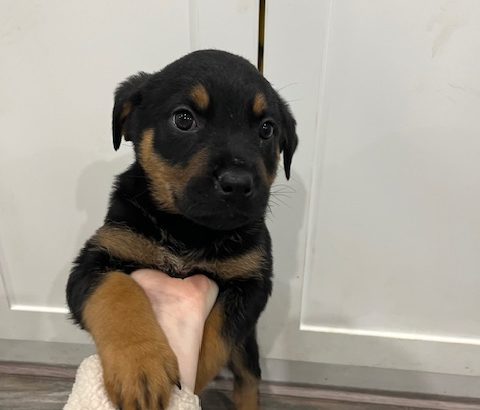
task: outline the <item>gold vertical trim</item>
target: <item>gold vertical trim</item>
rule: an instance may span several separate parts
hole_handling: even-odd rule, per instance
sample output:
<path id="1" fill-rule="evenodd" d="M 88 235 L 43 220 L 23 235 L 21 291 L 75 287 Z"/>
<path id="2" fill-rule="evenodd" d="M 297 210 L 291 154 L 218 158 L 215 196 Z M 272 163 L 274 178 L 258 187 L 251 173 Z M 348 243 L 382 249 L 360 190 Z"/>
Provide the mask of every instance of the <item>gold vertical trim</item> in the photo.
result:
<path id="1" fill-rule="evenodd" d="M 263 74 L 264 62 L 264 51 L 265 29 L 265 12 L 266 0 L 259 0 L 259 22 L 258 26 L 259 30 L 258 35 L 258 47 L 257 66 L 258 70 Z"/>

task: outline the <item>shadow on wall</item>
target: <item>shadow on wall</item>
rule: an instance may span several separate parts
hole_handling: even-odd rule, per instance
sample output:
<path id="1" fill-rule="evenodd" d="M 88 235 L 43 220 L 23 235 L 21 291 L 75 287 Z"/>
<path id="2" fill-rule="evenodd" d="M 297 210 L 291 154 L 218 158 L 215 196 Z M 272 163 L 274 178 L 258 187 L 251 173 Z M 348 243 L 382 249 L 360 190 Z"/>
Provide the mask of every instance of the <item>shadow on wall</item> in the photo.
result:
<path id="1" fill-rule="evenodd" d="M 76 198 L 77 210 L 85 215 L 85 221 L 81 227 L 74 227 L 70 226 L 65 229 L 71 229 L 78 232 L 75 243 L 76 250 L 64 267 L 60 270 L 51 286 L 49 296 L 49 300 L 53 305 L 59 294 L 65 295 L 65 288 L 73 261 L 88 238 L 102 225 L 108 206 L 108 200 L 114 179 L 115 175 L 122 173 L 133 161 L 133 155 L 125 153 L 110 161 L 104 160 L 93 162 L 86 167 L 77 181 Z"/>
<path id="2" fill-rule="evenodd" d="M 274 271 L 273 292 L 265 311 L 262 315 L 258 324 L 260 352 L 262 357 L 268 356 L 279 339 L 279 335 L 290 329 L 299 329 L 299 316 L 291 305 L 291 295 L 295 288 L 292 284 L 301 272 L 303 265 L 303 260 L 297 260 L 299 237 L 301 228 L 304 223 L 307 196 L 305 187 L 299 175 L 293 172 L 290 181 L 286 181 L 280 174 L 284 171 L 280 167 L 278 182 L 273 184 L 270 204 L 271 210 L 267 217 L 267 223 L 271 234 L 274 260 Z M 282 350 L 295 349 L 293 342 L 291 346 L 283 346 Z"/>

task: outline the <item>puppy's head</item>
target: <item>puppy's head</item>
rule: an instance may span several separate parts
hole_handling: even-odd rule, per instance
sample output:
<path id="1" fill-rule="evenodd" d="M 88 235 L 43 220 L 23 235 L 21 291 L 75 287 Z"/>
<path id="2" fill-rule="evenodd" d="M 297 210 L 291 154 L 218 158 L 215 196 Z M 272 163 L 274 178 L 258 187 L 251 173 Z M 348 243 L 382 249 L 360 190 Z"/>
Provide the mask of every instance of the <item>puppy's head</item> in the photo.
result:
<path id="1" fill-rule="evenodd" d="M 289 179 L 291 160 L 297 145 L 294 119 L 287 106 L 256 68 L 243 58 L 222 51 L 206 50 L 192 53 L 176 61 L 155 74 L 140 73 L 129 78 L 117 88 L 113 113 L 113 143 L 116 150 L 120 145 L 122 136 L 134 144 L 137 160 L 147 175 L 153 197 L 159 207 L 170 212 L 180 214 L 197 223 L 218 230 L 234 229 L 260 218 L 264 215 L 268 200 L 270 187 L 275 177 L 278 163 L 282 152 L 285 174 Z"/>

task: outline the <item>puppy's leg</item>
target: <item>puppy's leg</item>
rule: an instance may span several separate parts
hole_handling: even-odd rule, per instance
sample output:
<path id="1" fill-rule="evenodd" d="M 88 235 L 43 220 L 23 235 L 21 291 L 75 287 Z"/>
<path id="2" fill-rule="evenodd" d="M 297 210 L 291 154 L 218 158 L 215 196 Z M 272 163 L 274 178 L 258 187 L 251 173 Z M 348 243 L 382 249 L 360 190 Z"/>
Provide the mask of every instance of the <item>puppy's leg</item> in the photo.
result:
<path id="1" fill-rule="evenodd" d="M 195 388 L 195 393 L 199 394 L 206 386 L 220 371 L 227 363 L 231 353 L 231 346 L 227 339 L 222 334 L 224 323 L 224 314 L 222 302 L 217 301 L 210 313 L 205 323 L 202 344 L 199 356 Z"/>
<path id="2" fill-rule="evenodd" d="M 108 272 L 85 302 L 82 313 L 83 324 L 94 338 L 103 367 L 105 387 L 112 402 L 124 410 L 135 410 L 164 409 L 168 404 L 172 385 L 180 383 L 176 356 L 170 347 L 166 337 L 156 320 L 150 303 L 142 288 L 128 275 L 118 272 Z"/>
<path id="3" fill-rule="evenodd" d="M 233 397 L 236 410 L 256 410 L 260 408 L 259 403 L 258 387 L 261 376 L 261 372 L 259 364 L 259 354 L 255 331 L 254 329 L 251 334 L 246 338 L 242 344 L 233 348 L 230 361 L 230 367 L 234 375 L 234 390 Z"/>

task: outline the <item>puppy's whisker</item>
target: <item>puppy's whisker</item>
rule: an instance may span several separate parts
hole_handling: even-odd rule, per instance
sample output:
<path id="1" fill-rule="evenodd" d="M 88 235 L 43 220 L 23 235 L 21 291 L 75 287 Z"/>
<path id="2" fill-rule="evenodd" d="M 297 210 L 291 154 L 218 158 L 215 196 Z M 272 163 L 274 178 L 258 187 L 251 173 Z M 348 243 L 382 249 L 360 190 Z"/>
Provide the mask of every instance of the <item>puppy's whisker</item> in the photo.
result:
<path id="1" fill-rule="evenodd" d="M 292 86 L 293 85 L 298 85 L 301 83 L 297 82 L 291 82 L 293 83 L 289 83 L 277 89 L 277 91 L 281 91 L 287 88 Z"/>
<path id="2" fill-rule="evenodd" d="M 136 195 L 134 195 L 131 199 L 135 200 L 144 195 L 147 193 L 148 193 L 148 189 L 145 190 L 141 192 Z"/>
<path id="3" fill-rule="evenodd" d="M 278 192 L 284 192 L 295 193 L 296 191 L 295 189 L 288 187 L 283 186 L 279 186 L 277 187 L 273 187 L 273 191 Z"/>
<path id="4" fill-rule="evenodd" d="M 271 221 L 272 220 L 273 212 L 271 207 L 268 203 L 267 206 L 266 218 Z"/>
<path id="5" fill-rule="evenodd" d="M 295 188 L 294 188 L 289 185 L 285 184 L 275 184 L 271 187 L 274 189 L 276 189 L 278 188 L 287 190 L 292 192 L 293 193 L 297 192 L 296 191 Z"/>
<path id="6" fill-rule="evenodd" d="M 276 198 L 282 197 L 287 199 L 291 199 L 291 196 L 289 194 L 279 193 L 272 193 L 272 195 Z"/>
<path id="7" fill-rule="evenodd" d="M 286 202 L 281 198 L 278 197 L 274 195 L 274 198 L 279 201 L 279 202 L 285 206 L 290 209 L 292 209 L 292 207 Z"/>
<path id="8" fill-rule="evenodd" d="M 279 204 L 271 199 L 269 201 L 269 205 L 273 204 L 275 206 L 279 206 Z"/>
<path id="9" fill-rule="evenodd" d="M 277 194 L 286 196 L 290 196 L 296 192 L 293 192 L 284 190 L 280 190 L 278 191 L 271 191 L 272 194 Z"/>
<path id="10" fill-rule="evenodd" d="M 274 196 L 276 200 L 277 200 L 282 204 L 287 206 L 287 203 L 282 199 L 276 196 Z"/>

